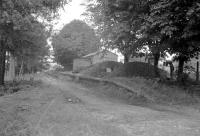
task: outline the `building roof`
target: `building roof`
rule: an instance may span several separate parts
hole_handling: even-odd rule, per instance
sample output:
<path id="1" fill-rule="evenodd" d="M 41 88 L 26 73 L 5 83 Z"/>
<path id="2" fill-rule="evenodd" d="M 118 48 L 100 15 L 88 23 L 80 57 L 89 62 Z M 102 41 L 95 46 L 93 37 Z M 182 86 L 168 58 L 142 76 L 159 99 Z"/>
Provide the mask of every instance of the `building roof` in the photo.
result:
<path id="1" fill-rule="evenodd" d="M 106 51 L 106 54 L 108 52 L 113 54 L 117 56 L 118 56 L 118 55 L 110 51 L 106 50 L 100 50 L 102 51 L 97 51 L 84 56 L 81 58 L 87 58 L 92 57 L 98 54 L 102 53 Z"/>
<path id="2" fill-rule="evenodd" d="M 86 58 L 94 56 L 100 53 L 100 51 L 96 51 L 96 52 L 91 53 L 82 57 L 82 58 Z"/>

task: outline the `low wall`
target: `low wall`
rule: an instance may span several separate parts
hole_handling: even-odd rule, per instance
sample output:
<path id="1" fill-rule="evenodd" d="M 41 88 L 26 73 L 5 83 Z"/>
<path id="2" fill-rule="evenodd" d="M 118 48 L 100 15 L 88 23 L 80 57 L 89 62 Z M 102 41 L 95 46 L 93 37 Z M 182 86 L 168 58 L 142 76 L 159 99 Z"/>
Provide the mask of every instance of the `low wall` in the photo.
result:
<path id="1" fill-rule="evenodd" d="M 88 59 L 74 59 L 73 64 L 73 72 L 78 72 L 83 69 L 91 65 L 92 64 L 90 60 Z"/>

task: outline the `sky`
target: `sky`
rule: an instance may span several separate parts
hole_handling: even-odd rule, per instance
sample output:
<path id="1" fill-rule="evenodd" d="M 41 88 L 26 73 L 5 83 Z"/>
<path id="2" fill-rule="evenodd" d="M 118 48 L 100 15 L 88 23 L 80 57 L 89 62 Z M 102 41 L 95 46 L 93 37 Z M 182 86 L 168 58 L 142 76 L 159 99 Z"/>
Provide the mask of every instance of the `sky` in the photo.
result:
<path id="1" fill-rule="evenodd" d="M 80 15 L 83 14 L 86 9 L 86 7 L 82 5 L 80 5 L 86 1 L 87 0 L 72 0 L 72 2 L 71 2 L 64 7 L 64 9 L 62 9 L 59 11 L 60 17 L 56 20 L 57 24 L 55 26 L 54 24 L 54 29 L 57 30 L 63 29 L 62 28 L 63 26 L 71 21 L 75 19 L 83 20 L 84 18 L 85 17 Z"/>
<path id="2" fill-rule="evenodd" d="M 64 7 L 64 9 L 61 9 L 59 12 L 60 16 L 56 21 L 55 19 L 56 25 L 54 25 L 54 30 L 57 31 L 61 30 L 65 24 L 67 24 L 73 20 L 75 19 L 84 20 L 84 16 L 81 15 L 85 12 L 86 8 L 86 7 L 80 4 L 85 3 L 86 3 L 87 0 L 72 0 L 71 2 Z M 113 52 L 117 54 L 118 54 L 119 58 L 119 60 L 123 59 L 123 56 L 115 50 L 111 51 Z"/>
<path id="3" fill-rule="evenodd" d="M 53 24 L 54 24 L 53 30 L 56 32 L 57 32 L 63 28 L 64 26 L 65 25 L 69 23 L 70 22 L 75 19 L 84 20 L 84 16 L 81 16 L 84 12 L 86 9 L 86 8 L 87 7 L 80 5 L 86 1 L 87 0 L 73 0 L 63 8 L 59 10 L 59 16 L 58 18 L 54 20 Z M 50 50 L 52 51 L 53 49 L 51 45 L 51 42 L 49 38 L 47 41 L 50 46 L 51 46 Z"/>
<path id="4" fill-rule="evenodd" d="M 87 0 L 73 0 L 63 8 L 59 10 L 59 17 L 53 22 L 54 26 L 53 28 L 55 32 L 57 32 L 63 28 L 64 26 L 65 25 L 69 23 L 70 22 L 75 19 L 84 20 L 84 16 L 81 16 L 84 12 L 86 9 L 86 8 L 87 7 L 80 5 L 86 1 Z M 49 47 L 50 45 L 50 51 L 53 52 L 53 47 L 52 47 L 50 39 L 47 40 Z M 49 59 L 50 62 L 52 62 L 52 60 L 53 56 L 52 55 Z"/>

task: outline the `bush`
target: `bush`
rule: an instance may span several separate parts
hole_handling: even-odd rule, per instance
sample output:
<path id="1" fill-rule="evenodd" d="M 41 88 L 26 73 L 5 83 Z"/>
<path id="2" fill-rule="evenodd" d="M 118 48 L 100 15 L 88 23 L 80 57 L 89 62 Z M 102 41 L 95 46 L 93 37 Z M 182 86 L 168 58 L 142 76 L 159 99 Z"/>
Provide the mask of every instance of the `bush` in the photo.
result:
<path id="1" fill-rule="evenodd" d="M 112 74 L 110 75 L 115 77 L 117 76 L 118 77 L 129 77 L 138 76 L 143 77 L 152 78 L 156 77 L 154 70 L 154 66 L 150 64 L 141 62 L 129 62 L 131 63 L 127 63 L 114 70 Z M 160 69 L 159 68 L 159 72 L 163 74 L 160 75 L 164 75 L 165 71 L 164 71 Z"/>

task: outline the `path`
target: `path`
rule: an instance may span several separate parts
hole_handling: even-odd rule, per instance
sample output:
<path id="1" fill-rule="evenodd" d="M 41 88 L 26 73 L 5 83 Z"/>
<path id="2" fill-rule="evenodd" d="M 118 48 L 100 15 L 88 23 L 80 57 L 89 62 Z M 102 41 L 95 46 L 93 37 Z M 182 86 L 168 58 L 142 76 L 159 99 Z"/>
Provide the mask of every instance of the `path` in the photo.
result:
<path id="1" fill-rule="evenodd" d="M 72 82 L 65 79 L 56 79 L 46 75 L 40 77 L 43 83 L 43 85 L 30 91 L 20 92 L 11 96 L 7 96 L 0 98 L 0 128 L 2 128 L 0 135 L 5 134 L 3 135 L 10 136 L 16 134 L 26 134 L 42 136 L 200 136 L 200 119 L 195 116 L 175 113 L 167 111 L 159 111 L 137 106 L 128 105 L 117 100 L 113 101 L 107 97 L 105 98 L 98 96 L 94 91 Z"/>

